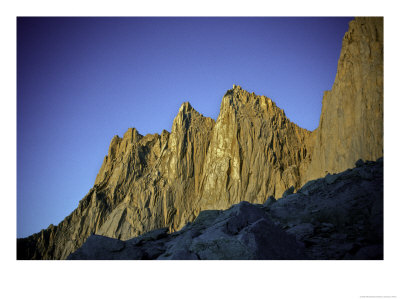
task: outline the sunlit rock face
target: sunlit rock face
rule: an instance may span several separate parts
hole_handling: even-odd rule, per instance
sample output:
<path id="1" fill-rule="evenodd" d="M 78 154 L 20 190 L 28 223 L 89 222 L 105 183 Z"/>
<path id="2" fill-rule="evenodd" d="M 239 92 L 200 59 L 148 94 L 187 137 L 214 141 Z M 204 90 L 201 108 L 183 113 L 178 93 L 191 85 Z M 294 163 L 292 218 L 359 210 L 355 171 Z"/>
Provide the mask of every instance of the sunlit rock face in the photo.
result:
<path id="1" fill-rule="evenodd" d="M 335 81 L 331 91 L 325 93 L 319 127 L 313 132 L 303 129 L 290 121 L 270 98 L 249 93 L 236 84 L 223 95 L 219 116 L 216 121 L 200 114 L 187 102 L 183 103 L 174 119 L 171 132 L 165 130 L 160 134 L 140 135 L 135 128 L 128 129 L 122 138 L 114 137 L 92 188 L 80 202 L 77 208 L 57 226 L 52 225 L 39 233 L 17 241 L 17 258 L 22 259 L 64 259 L 83 244 L 92 233 L 123 240 L 127 240 L 158 228 L 167 228 L 171 232 L 175 232 L 196 218 L 201 211 L 208 209 L 228 209 L 231 205 L 245 201 L 252 203 L 264 203 L 270 195 L 279 199 L 286 190 L 295 191 L 309 180 L 325 176 L 327 172 L 336 173 L 352 167 L 358 159 L 375 160 L 383 154 L 382 130 L 383 126 L 383 66 L 383 43 L 382 18 L 355 18 L 344 38 Z"/>
<path id="2" fill-rule="evenodd" d="M 315 133 L 315 142 L 310 166 L 307 172 L 306 180 L 314 179 L 323 176 L 329 172 L 339 172 L 351 167 L 357 159 L 375 160 L 383 155 L 383 18 L 357 18 L 350 22 L 348 31 L 344 37 L 335 80 L 332 89 L 324 94 L 322 105 L 322 109 L 319 126 Z"/>
<path id="3" fill-rule="evenodd" d="M 232 90 L 228 91 L 223 98 L 219 115 L 214 129 L 204 167 L 203 188 L 200 199 L 201 209 L 223 208 L 243 200 L 251 202 L 262 203 L 267 195 L 281 196 L 284 191 L 291 186 L 299 187 L 302 162 L 307 159 L 307 153 L 305 141 L 309 136 L 310 132 L 297 126 L 286 117 L 283 111 L 276 106 L 269 98 L 249 93 L 236 85 Z"/>

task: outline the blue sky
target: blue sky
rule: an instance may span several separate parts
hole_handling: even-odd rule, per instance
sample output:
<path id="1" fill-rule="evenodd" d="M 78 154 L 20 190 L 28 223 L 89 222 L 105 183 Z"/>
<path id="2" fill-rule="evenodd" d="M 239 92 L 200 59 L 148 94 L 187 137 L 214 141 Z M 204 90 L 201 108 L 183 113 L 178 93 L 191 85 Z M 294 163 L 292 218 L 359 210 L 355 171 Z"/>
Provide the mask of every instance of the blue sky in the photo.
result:
<path id="1" fill-rule="evenodd" d="M 189 101 L 195 109 L 207 117 L 217 118 L 222 97 L 233 84 L 238 84 L 250 92 L 270 97 L 286 114 L 290 120 L 312 131 L 318 126 L 323 91 L 330 89 L 334 80 L 343 37 L 352 18 L 273 18 L 17 18 L 17 237 L 24 237 L 61 221 L 77 207 L 78 203 L 92 186 L 112 138 L 116 134 L 121 136 L 130 127 L 136 127 L 141 134 L 160 132 L 164 129 L 171 130 L 172 122 L 182 102 Z"/>

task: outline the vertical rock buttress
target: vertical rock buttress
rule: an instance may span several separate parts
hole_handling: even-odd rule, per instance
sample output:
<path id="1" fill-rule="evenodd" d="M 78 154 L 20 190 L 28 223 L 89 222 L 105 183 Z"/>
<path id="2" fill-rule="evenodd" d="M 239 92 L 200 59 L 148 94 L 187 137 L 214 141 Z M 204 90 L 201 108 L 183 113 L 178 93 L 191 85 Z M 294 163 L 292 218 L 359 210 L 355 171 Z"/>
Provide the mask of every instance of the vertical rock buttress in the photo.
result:
<path id="1" fill-rule="evenodd" d="M 313 133 L 315 137 L 311 162 L 303 182 L 324 176 L 328 173 L 337 173 L 352 167 L 357 159 L 374 160 L 383 156 L 383 18 L 377 17 L 364 18 L 360 17 L 350 22 L 349 29 L 344 36 L 335 80 L 332 89 L 324 93 L 319 126 Z"/>

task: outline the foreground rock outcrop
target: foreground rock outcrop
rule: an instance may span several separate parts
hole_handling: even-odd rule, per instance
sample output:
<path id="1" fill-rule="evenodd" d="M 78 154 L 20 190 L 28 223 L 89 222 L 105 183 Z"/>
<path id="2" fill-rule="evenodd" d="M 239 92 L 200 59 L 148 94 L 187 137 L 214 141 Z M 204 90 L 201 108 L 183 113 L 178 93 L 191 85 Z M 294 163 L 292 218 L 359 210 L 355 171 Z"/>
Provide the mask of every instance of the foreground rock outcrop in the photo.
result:
<path id="1" fill-rule="evenodd" d="M 129 240 L 150 231 L 167 227 L 169 232 L 176 232 L 197 218 L 201 211 L 226 209 L 242 201 L 261 204 L 270 196 L 277 198 L 295 191 L 309 180 L 324 176 L 329 172 L 340 172 L 352 166 L 358 158 L 373 160 L 383 156 L 383 121 L 382 117 L 383 97 L 382 71 L 383 65 L 383 43 L 382 18 L 357 18 L 350 23 L 349 32 L 345 35 L 336 78 L 332 91 L 325 94 L 319 128 L 312 132 L 303 129 L 290 121 L 285 114 L 271 99 L 248 92 L 236 85 L 223 96 L 220 113 L 216 121 L 200 114 L 187 102 L 182 105 L 173 123 L 171 133 L 165 130 L 160 134 L 142 136 L 133 128 L 129 129 L 122 138 L 116 136 L 112 139 L 108 153 L 104 160 L 93 187 L 79 203 L 78 207 L 57 226 L 50 225 L 47 229 L 26 238 L 17 240 L 17 259 L 63 259 L 80 247 L 92 233 L 122 240 Z"/>
<path id="2" fill-rule="evenodd" d="M 356 168 L 337 174 L 330 174 L 323 178 L 309 182 L 296 193 L 288 195 L 276 201 L 268 201 L 262 205 L 245 202 L 234 205 L 227 210 L 210 210 L 202 211 L 193 223 L 189 223 L 179 231 L 168 235 L 168 228 L 162 228 L 132 239 L 125 241 L 97 235 L 90 236 L 80 249 L 70 255 L 67 259 L 241 259 L 383 259 L 383 162 L 381 158 L 376 162 L 366 162 L 358 161 Z"/>

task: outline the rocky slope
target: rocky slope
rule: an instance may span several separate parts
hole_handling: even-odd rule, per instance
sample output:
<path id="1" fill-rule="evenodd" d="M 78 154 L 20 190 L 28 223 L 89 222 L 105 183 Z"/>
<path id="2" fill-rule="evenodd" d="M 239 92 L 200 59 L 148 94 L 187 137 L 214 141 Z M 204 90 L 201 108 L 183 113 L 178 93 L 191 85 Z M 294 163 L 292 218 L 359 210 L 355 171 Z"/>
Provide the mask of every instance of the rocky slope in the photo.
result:
<path id="1" fill-rule="evenodd" d="M 77 209 L 57 226 L 52 226 L 27 238 L 17 240 L 17 258 L 22 259 L 64 259 L 83 244 L 92 233 L 125 240 L 159 228 L 167 227 L 170 232 L 175 232 L 196 218 L 201 211 L 208 209 L 225 209 L 238 202 L 262 203 L 270 196 L 279 197 L 289 188 L 299 189 L 305 182 L 330 172 L 343 171 L 360 158 L 373 160 L 382 156 L 382 105 L 382 58 L 382 18 L 360 18 L 350 23 L 350 28 L 343 41 L 343 48 L 333 89 L 324 96 L 320 125 L 314 132 L 310 132 L 292 123 L 271 99 L 248 92 L 237 86 L 227 91 L 222 100 L 220 113 L 216 121 L 201 115 L 187 103 L 182 104 L 174 121 L 171 132 L 142 136 L 134 129 L 129 129 L 122 138 L 117 136 L 112 139 L 108 153 L 97 176 L 94 186 L 80 202 Z"/>
<path id="2" fill-rule="evenodd" d="M 357 162 L 356 168 L 309 182 L 294 194 L 290 194 L 276 201 L 270 197 L 263 205 L 244 202 L 234 205 L 227 210 L 203 210 L 193 223 L 189 223 L 179 231 L 168 235 L 168 228 L 162 228 L 126 241 L 95 235 L 90 236 L 80 249 L 70 255 L 67 259 L 278 259 L 383 259 L 383 162 L 381 158 L 376 162 Z"/>

